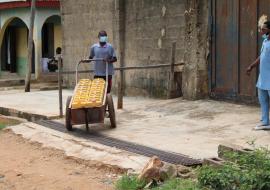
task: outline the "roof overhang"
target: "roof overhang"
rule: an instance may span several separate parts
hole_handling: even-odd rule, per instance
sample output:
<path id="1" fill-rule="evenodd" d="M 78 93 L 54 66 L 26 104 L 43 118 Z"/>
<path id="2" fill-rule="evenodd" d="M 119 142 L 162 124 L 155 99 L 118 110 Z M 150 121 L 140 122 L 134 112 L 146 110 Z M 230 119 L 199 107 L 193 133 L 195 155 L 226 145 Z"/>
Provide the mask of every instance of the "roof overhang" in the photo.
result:
<path id="1" fill-rule="evenodd" d="M 20 8 L 31 7 L 31 1 L 7 1 L 5 2 L 0 2 L 0 10 L 7 9 Z M 36 7 L 39 7 L 44 8 L 42 7 L 49 8 L 59 8 L 60 6 L 60 2 L 55 0 L 48 0 L 46 1 L 36 1 Z"/>

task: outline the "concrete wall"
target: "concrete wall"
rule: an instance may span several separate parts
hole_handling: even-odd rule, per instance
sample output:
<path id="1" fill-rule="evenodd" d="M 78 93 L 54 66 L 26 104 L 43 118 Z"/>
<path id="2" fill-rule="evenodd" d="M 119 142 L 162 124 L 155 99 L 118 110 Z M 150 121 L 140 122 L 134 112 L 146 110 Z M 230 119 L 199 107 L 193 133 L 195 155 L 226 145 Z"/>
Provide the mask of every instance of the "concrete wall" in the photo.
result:
<path id="1" fill-rule="evenodd" d="M 185 20 L 184 16 L 185 8 L 185 1 L 183 0 L 137 0 L 126 0 L 126 6 L 125 10 L 126 14 L 125 23 L 125 65 L 127 66 L 144 65 L 169 64 L 171 60 L 171 54 L 172 42 L 177 42 L 176 57 L 176 63 L 183 62 L 184 54 L 184 50 L 183 46 L 184 42 L 184 36 Z M 169 84 L 169 68 L 140 70 L 126 72 L 126 92 L 129 94 L 148 95 L 158 97 L 166 97 Z"/>
<path id="2" fill-rule="evenodd" d="M 61 0 L 61 8 L 63 31 L 63 48 L 64 70 L 74 70 L 75 64 L 81 59 L 89 55 L 89 46 L 97 41 L 97 32 L 104 29 L 108 32 L 110 41 L 115 47 L 119 59 L 119 40 L 124 40 L 124 45 L 123 58 L 125 66 L 137 66 L 157 64 L 169 64 L 171 59 L 171 52 L 172 42 L 177 42 L 176 59 L 176 63 L 183 62 L 184 56 L 184 49 L 185 19 L 184 15 L 185 9 L 185 0 L 125 0 L 124 11 L 124 37 L 116 38 L 118 30 L 116 29 L 114 19 L 117 13 L 116 6 L 117 0 L 81 0 L 75 4 L 73 0 Z M 131 71 L 126 72 L 125 76 L 126 88 L 127 95 L 142 95 L 160 97 L 165 97 L 167 94 L 169 78 L 169 69 L 155 69 Z M 66 78 L 68 84 L 74 83 L 74 76 L 70 76 Z M 116 85 L 117 76 L 114 81 Z M 118 67 L 119 61 L 116 65 Z"/>
<path id="3" fill-rule="evenodd" d="M 62 20 L 63 42 L 63 62 L 64 70 L 73 71 L 75 70 L 75 66 L 78 61 L 84 58 L 88 58 L 89 54 L 90 46 L 98 41 L 97 35 L 100 30 L 106 30 L 108 34 L 110 43 L 114 42 L 113 41 L 113 22 L 112 20 L 113 16 L 114 0 L 81 0 L 74 3 L 74 0 L 61 0 L 61 16 Z M 74 75 L 70 75 L 65 77 L 65 81 L 70 85 L 74 85 L 75 81 Z M 85 65 L 81 67 L 83 69 L 90 68 Z M 82 77 L 90 77 L 85 75 Z"/>

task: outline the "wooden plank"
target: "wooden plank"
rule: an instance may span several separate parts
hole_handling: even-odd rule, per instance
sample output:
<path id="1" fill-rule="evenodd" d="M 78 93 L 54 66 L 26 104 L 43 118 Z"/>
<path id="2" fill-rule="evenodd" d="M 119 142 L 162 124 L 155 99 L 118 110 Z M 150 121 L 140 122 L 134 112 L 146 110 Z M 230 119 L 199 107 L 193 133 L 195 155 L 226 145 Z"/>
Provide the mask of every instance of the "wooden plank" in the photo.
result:
<path id="1" fill-rule="evenodd" d="M 237 18 L 238 20 L 237 5 L 238 1 L 232 0 L 219 0 L 213 2 L 213 17 L 214 22 L 213 27 L 214 33 L 212 47 L 212 83 L 212 88 L 211 95 L 215 96 L 219 94 L 225 95 L 229 97 L 235 97 L 237 91 L 236 89 L 237 85 L 235 85 L 237 81 L 237 66 L 234 65 L 237 64 L 237 42 L 238 38 L 237 27 Z"/>
<path id="2" fill-rule="evenodd" d="M 169 88 L 167 97 L 169 98 L 173 98 L 175 96 L 174 93 L 175 95 L 174 90 L 174 82 L 175 84 L 174 77 L 174 68 L 175 60 L 176 46 L 176 42 L 172 43 L 171 61 L 170 68 L 170 77 Z"/>
<path id="3" fill-rule="evenodd" d="M 61 119 L 63 116 L 63 108 L 62 104 L 63 106 L 62 95 L 62 60 L 61 56 L 59 56 L 57 62 L 58 60 L 58 82 L 59 98 L 59 115 Z"/>
<path id="4" fill-rule="evenodd" d="M 257 1 L 255 0 L 252 1 L 248 0 L 240 0 L 240 9 L 239 16 L 240 14 L 239 27 L 239 70 L 238 74 L 239 78 L 239 95 L 245 96 L 256 97 L 256 89 L 255 85 L 256 81 L 256 73 L 255 68 L 249 77 L 246 73 L 246 69 L 257 57 L 257 32 L 258 34 L 257 25 Z"/>

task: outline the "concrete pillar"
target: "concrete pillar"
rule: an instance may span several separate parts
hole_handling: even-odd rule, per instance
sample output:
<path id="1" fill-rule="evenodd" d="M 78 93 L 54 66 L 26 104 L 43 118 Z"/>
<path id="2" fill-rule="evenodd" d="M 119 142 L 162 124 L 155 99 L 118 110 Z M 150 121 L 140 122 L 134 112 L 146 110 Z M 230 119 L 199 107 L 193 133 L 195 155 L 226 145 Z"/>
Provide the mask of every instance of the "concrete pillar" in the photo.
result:
<path id="1" fill-rule="evenodd" d="M 33 38 L 35 49 L 35 79 L 37 79 L 38 80 L 41 76 L 41 66 L 42 50 L 42 26 L 39 22 L 35 21 L 34 29 Z M 38 20 L 37 18 L 36 20 Z"/>
<path id="2" fill-rule="evenodd" d="M 113 36 L 114 42 L 118 56 L 118 66 L 123 67 L 125 66 L 125 0 L 115 0 L 114 3 L 114 8 L 113 27 Z M 118 93 L 117 91 L 118 97 L 117 109 L 122 109 L 123 107 L 123 100 L 125 84 L 125 78 L 124 71 L 120 71 L 120 73 L 118 76 L 117 85 Z"/>
<path id="3" fill-rule="evenodd" d="M 209 33 L 208 31 L 209 27 L 208 23 L 209 7 L 208 9 L 209 4 L 208 0 L 186 0 L 185 27 L 185 48 L 184 59 L 185 65 L 183 71 L 183 81 L 182 79 L 183 96 L 185 99 L 189 99 L 193 100 L 202 98 L 207 97 L 208 93 L 208 69 L 209 43 Z"/>

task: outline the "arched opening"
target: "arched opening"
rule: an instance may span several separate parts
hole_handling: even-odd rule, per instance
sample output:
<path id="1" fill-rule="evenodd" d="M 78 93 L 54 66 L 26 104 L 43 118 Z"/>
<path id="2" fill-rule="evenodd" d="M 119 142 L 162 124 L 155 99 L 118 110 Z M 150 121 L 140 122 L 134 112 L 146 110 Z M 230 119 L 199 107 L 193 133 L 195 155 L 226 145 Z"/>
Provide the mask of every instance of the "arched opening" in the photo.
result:
<path id="1" fill-rule="evenodd" d="M 56 52 L 55 52 L 58 47 L 62 48 L 62 32 L 61 21 L 61 17 L 57 15 L 56 15 L 48 17 L 42 27 L 42 68 L 43 72 L 54 72 L 56 69 L 56 67 L 48 68 L 48 62 L 55 56 Z"/>
<path id="2" fill-rule="evenodd" d="M 1 70 L 2 72 L 11 73 L 16 73 L 20 76 L 25 76 L 25 75 L 27 71 L 27 50 L 28 30 L 27 26 L 21 19 L 16 17 L 11 20 L 7 26 L 5 30 L 4 35 L 1 46 Z M 32 73 L 36 72 L 35 71 L 35 68 L 34 57 L 33 58 L 32 69 Z M 33 52 L 35 51 L 33 47 Z"/>

